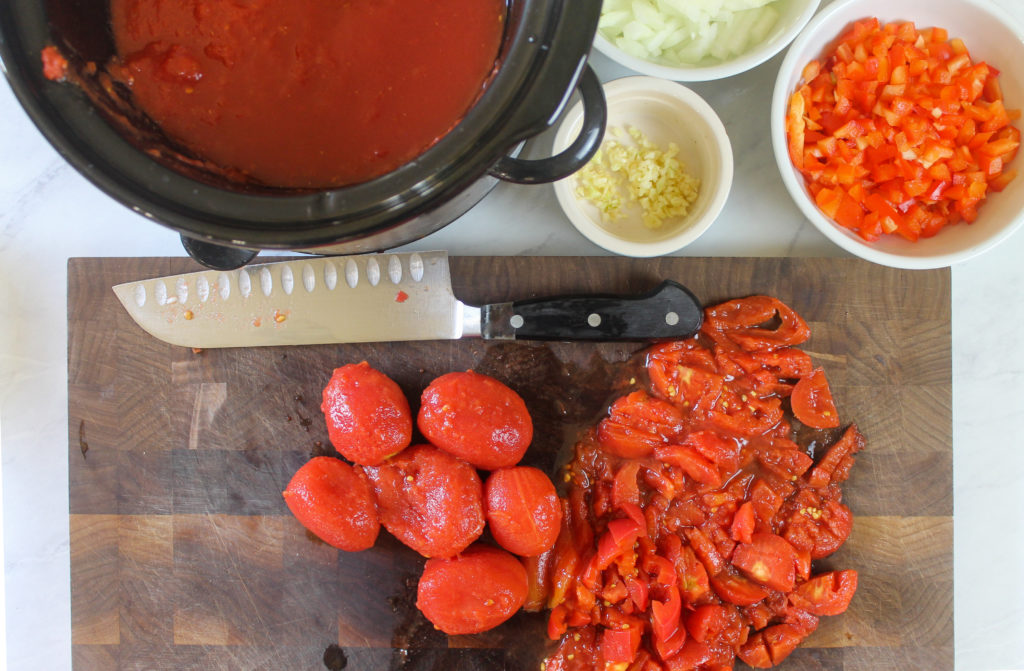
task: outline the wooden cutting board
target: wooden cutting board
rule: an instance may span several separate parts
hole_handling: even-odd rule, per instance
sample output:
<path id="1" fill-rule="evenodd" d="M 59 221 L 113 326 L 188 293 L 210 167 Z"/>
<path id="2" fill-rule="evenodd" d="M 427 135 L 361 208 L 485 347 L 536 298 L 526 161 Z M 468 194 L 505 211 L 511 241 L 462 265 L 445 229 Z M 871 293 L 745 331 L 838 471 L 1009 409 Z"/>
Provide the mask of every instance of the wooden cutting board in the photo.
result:
<path id="1" fill-rule="evenodd" d="M 366 670 L 537 669 L 547 649 L 543 616 L 521 614 L 499 629 L 480 636 L 447 638 L 429 626 L 412 605 L 421 559 L 383 532 L 372 551 L 342 553 L 310 537 L 290 516 L 279 494 L 294 471 L 311 456 L 331 453 L 319 407 L 320 393 L 335 366 L 365 360 L 394 377 L 413 400 L 435 375 L 471 367 L 504 380 L 526 398 L 538 429 L 527 461 L 551 469 L 577 430 L 597 419 L 637 344 L 496 344 L 468 341 L 191 351 L 153 340 L 130 320 L 109 288 L 115 283 L 200 269 L 187 259 L 105 259 L 69 261 L 69 427 L 72 632 L 74 671 L 125 669 Z M 465 257 L 452 259 L 455 292 L 469 304 L 579 291 L 625 293 L 649 289 L 666 276 L 686 284 L 707 303 L 760 292 L 778 296 L 808 320 L 814 333 L 804 348 L 827 370 L 842 418 L 856 422 L 869 441 L 847 484 L 845 500 L 856 514 L 853 534 L 844 548 L 819 566 L 860 570 L 860 588 L 848 613 L 823 620 L 819 630 L 782 665 L 786 669 L 947 669 L 953 666 L 953 620 L 950 276 L 948 270 L 904 271 L 848 259 L 631 259 L 600 257 Z"/>

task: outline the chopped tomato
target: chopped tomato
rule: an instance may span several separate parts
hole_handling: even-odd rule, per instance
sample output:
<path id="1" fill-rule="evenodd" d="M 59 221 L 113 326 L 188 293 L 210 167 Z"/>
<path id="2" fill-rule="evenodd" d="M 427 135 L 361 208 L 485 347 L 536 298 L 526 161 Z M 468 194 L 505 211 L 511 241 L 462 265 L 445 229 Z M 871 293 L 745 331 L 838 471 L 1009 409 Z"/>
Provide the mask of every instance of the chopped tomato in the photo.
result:
<path id="1" fill-rule="evenodd" d="M 686 628 L 693 639 L 703 642 L 726 628 L 729 622 L 728 612 L 725 606 L 714 604 L 705 604 L 696 607 L 686 618 Z"/>
<path id="2" fill-rule="evenodd" d="M 833 571 L 819 575 L 799 585 L 794 592 L 789 595 L 789 600 L 792 605 L 814 615 L 838 615 L 846 610 L 857 588 L 858 575 L 855 570 L 846 570 L 842 571 Z"/>
<path id="3" fill-rule="evenodd" d="M 777 591 L 788 592 L 794 588 L 796 576 L 796 556 L 793 546 L 780 536 L 769 533 L 757 533 L 753 535 L 750 543 L 741 543 L 736 547 L 731 560 L 733 565 L 740 569 L 746 576 L 759 583 Z"/>
<path id="4" fill-rule="evenodd" d="M 792 410 L 797 419 L 802 423 L 808 426 L 819 429 L 839 427 L 839 418 L 827 380 L 823 369 L 817 367 L 811 374 L 800 379 L 794 387 L 791 397 Z"/>
<path id="5" fill-rule="evenodd" d="M 606 663 L 627 662 L 632 662 L 636 656 L 641 642 L 642 631 L 638 628 L 633 627 L 625 629 L 603 629 L 601 633 L 600 646 L 602 657 Z"/>
<path id="6" fill-rule="evenodd" d="M 715 591 L 722 600 L 740 606 L 747 606 L 757 602 L 769 595 L 769 590 L 731 570 L 725 570 L 709 579 Z"/>
<path id="7" fill-rule="evenodd" d="M 707 308 L 701 333 L 692 339 L 652 346 L 645 359 L 648 381 L 613 401 L 605 418 L 580 438 L 570 465 L 562 527 L 548 562 L 549 635 L 561 639 L 557 651 L 546 660 L 546 668 L 558 671 L 597 668 L 638 671 L 722 671 L 733 667 L 737 656 L 755 666 L 769 666 L 785 658 L 817 625 L 818 614 L 838 609 L 856 583 L 848 578 L 812 575 L 812 561 L 836 550 L 849 534 L 853 518 L 840 500 L 840 486 L 862 442 L 854 432 L 835 443 L 816 465 L 803 441 L 815 428 L 796 430 L 788 410 L 802 399 L 785 403 L 799 382 L 818 375 L 809 355 L 794 348 L 810 336 L 809 326 L 790 307 L 770 296 L 751 296 Z M 874 147 L 883 146 L 871 128 L 822 118 L 806 120 L 807 129 L 831 126 Z M 885 105 L 903 110 L 902 93 L 879 87 L 848 90 L 850 97 L 887 96 Z M 860 78 L 894 70 L 893 64 L 872 63 L 851 51 Z M 913 217 L 899 204 L 871 200 L 877 214 L 888 219 Z M 842 191 L 866 199 L 853 182 Z M 856 179 L 861 171 L 844 169 L 842 179 Z"/>
<path id="8" fill-rule="evenodd" d="M 751 542 L 751 536 L 755 527 L 755 516 L 753 503 L 750 501 L 745 501 L 737 510 L 733 517 L 733 520 L 730 526 L 730 535 L 732 539 L 738 542 L 747 543 Z"/>

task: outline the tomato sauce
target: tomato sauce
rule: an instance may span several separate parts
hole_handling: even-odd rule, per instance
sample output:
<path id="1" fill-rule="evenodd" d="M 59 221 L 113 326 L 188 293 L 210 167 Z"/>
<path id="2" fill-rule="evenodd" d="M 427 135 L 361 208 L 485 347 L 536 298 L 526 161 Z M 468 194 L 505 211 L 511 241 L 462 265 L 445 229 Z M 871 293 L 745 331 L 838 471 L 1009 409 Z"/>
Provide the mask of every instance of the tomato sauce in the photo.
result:
<path id="1" fill-rule="evenodd" d="M 230 173 L 273 186 L 307 188 L 353 184 L 385 174 L 417 157 L 453 128 L 479 97 L 495 67 L 505 19 L 504 0 L 372 0 L 288 0 L 111 0 L 111 21 L 119 58 L 110 71 L 131 89 L 136 103 L 174 140 Z"/>

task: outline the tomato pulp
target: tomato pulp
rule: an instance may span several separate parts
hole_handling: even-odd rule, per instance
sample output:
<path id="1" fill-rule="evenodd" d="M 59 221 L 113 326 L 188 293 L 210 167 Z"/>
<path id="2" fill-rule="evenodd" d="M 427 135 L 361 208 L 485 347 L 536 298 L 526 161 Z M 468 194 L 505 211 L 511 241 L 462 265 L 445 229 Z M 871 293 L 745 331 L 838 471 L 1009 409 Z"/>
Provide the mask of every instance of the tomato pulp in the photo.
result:
<path id="1" fill-rule="evenodd" d="M 279 187 L 319 187 L 352 184 L 386 174 L 421 154 L 454 127 L 478 98 L 495 66 L 505 20 L 505 0 L 388 0 L 371 2 L 304 0 L 187 0 L 180 2 L 153 2 L 149 0 L 111 0 L 111 20 L 119 60 L 110 70 L 131 89 L 136 103 L 172 138 L 225 171 Z"/>

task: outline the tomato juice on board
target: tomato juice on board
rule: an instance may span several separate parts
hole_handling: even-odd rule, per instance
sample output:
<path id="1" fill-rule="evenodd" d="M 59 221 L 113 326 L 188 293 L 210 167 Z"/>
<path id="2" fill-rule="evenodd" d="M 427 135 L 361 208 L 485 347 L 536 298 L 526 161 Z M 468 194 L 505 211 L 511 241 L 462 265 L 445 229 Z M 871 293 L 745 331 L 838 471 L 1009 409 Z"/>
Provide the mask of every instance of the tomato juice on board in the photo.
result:
<path id="1" fill-rule="evenodd" d="M 417 157 L 453 128 L 479 97 L 494 69 L 505 21 L 504 0 L 433 0 L 428 3 L 395 0 L 322 2 L 318 0 L 188 0 L 181 2 L 111 0 L 111 21 L 118 57 L 109 70 L 130 88 L 136 102 L 172 139 L 228 172 L 274 186 L 308 188 L 352 184 L 383 175 Z"/>

